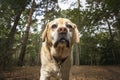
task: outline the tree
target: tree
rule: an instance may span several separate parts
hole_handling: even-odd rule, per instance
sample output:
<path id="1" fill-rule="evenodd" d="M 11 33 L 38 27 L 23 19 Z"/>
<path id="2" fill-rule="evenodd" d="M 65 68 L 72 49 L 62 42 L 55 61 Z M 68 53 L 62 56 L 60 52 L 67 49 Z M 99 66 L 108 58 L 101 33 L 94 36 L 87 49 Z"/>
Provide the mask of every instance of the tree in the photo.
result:
<path id="1" fill-rule="evenodd" d="M 70 19 L 77 24 L 79 15 L 80 12 L 80 22 L 78 26 L 81 26 L 79 27 L 81 35 L 80 41 L 81 39 L 81 42 L 80 43 L 82 47 L 81 48 L 81 54 L 80 58 L 82 65 L 84 60 L 84 63 L 85 64 L 102 64 L 101 60 L 101 59 L 109 63 L 110 61 L 113 64 L 118 63 L 119 59 L 117 58 L 120 57 L 119 48 L 118 50 L 119 42 L 117 46 L 116 43 L 117 41 L 118 43 L 119 38 L 117 38 L 118 31 L 119 27 L 118 29 L 119 24 L 118 20 L 119 16 L 115 14 L 118 14 L 120 9 L 119 4 L 118 6 L 119 0 L 118 2 L 112 1 L 114 0 L 109 1 L 105 0 L 103 1 L 93 0 L 89 0 L 91 1 L 87 1 L 87 5 L 86 9 L 80 9 L 82 10 L 78 13 L 78 10 L 75 8 L 72 10 L 69 9 L 69 10 L 62 11 L 65 17 L 69 18 Z M 103 36 L 103 32 L 106 36 L 104 38 Z M 107 56 L 109 56 L 109 58 L 104 58 Z M 103 64 L 107 64 L 108 63 L 103 63 Z M 97 42 L 95 41 L 97 38 Z M 106 44 L 108 45 L 103 45 Z M 116 29 L 117 27 L 117 31 Z M 107 48 L 107 52 L 106 50 Z M 87 59 L 85 60 L 83 59 Z M 68 16 L 65 16 L 66 15 Z M 104 55 L 105 54 L 107 55 Z"/>
<path id="2" fill-rule="evenodd" d="M 18 61 L 18 66 L 22 66 L 23 64 L 23 62 L 25 54 L 27 42 L 29 34 L 30 27 L 32 19 L 33 11 L 34 13 L 35 0 L 33 0 L 30 10 L 29 15 L 27 20 L 27 24 L 25 34 L 24 36 L 22 45 L 20 55 Z"/>
<path id="3" fill-rule="evenodd" d="M 86 24 L 86 28 L 89 28 L 88 31 L 93 31 L 92 34 L 90 32 L 91 37 L 93 37 L 94 36 L 95 38 L 94 34 L 100 34 L 104 32 L 107 35 L 110 35 L 106 37 L 108 38 L 107 39 L 106 43 L 104 43 L 104 40 L 103 43 L 106 44 L 108 44 L 106 45 L 108 46 L 102 44 L 105 49 L 103 50 L 104 49 L 100 50 L 103 51 L 103 52 L 100 53 L 102 54 L 107 54 L 102 56 L 101 55 L 101 60 L 102 58 L 105 62 L 106 61 L 108 62 L 103 64 L 105 64 L 109 63 L 110 65 L 110 61 L 113 65 L 114 64 L 118 63 L 118 59 L 116 55 L 119 55 L 120 54 L 119 51 L 116 49 L 114 48 L 118 46 L 116 45 L 115 44 L 117 40 L 115 38 L 116 34 L 114 33 L 116 33 L 115 29 L 113 25 L 114 24 L 117 22 L 118 16 L 116 18 L 116 14 L 120 13 L 119 12 L 119 7 L 118 3 L 120 3 L 120 1 L 116 2 L 112 0 L 110 1 L 105 0 L 103 1 L 94 0 L 90 1 L 87 1 L 89 6 L 86 8 L 88 8 L 85 12 L 89 13 L 85 16 L 89 16 L 86 21 L 86 22 L 90 20 L 90 24 L 89 22 L 87 26 Z M 107 60 L 107 58 L 105 58 L 107 56 L 111 57 Z M 97 30 L 98 31 L 97 33 L 93 33 L 93 32 Z M 91 28 L 88 27 L 88 25 L 91 25 Z M 105 28 L 102 28 L 102 26 L 105 26 Z M 118 52 L 117 54 L 115 50 L 117 50 Z M 98 44 L 101 44 L 99 41 Z M 93 29 L 97 28 L 96 29 L 96 30 Z M 99 48 L 98 48 L 99 50 L 101 49 Z M 92 55 L 91 58 L 92 60 Z M 100 45 L 99 47 L 101 47 Z M 106 51 L 105 53 L 104 52 L 105 51 Z M 105 39 L 106 41 L 106 38 Z M 107 48 L 107 51 L 106 50 Z M 103 57 L 104 56 L 104 59 Z"/>
<path id="4" fill-rule="evenodd" d="M 80 45 L 75 45 L 76 52 L 74 53 L 76 54 L 75 59 L 75 64 L 78 65 L 80 64 L 80 52 L 79 48 L 80 50 Z M 79 25 L 80 21 L 80 0 L 78 0 L 78 21 L 77 24 L 79 29 L 79 27 L 80 23 Z"/>
<path id="5" fill-rule="evenodd" d="M 4 36 L 8 37 L 4 39 L 4 37 L 1 38 L 4 40 L 1 41 L 1 48 L 0 49 L 1 49 L 3 50 L 0 50 L 1 52 L 2 57 L 1 55 L 0 58 L 1 56 L 1 60 L 0 63 L 2 67 L 3 65 L 3 69 L 4 68 L 11 64 L 12 60 L 11 62 L 11 58 L 13 53 L 12 52 L 14 40 L 14 37 L 17 29 L 16 28 L 19 22 L 21 14 L 22 14 L 22 11 L 24 11 L 26 4 L 27 6 L 27 1 L 22 2 L 24 1 L 17 1 L 17 2 L 13 0 L 13 1 L 8 2 L 10 1 L 3 1 L 1 5 L 3 6 L 0 7 L 2 12 L 0 13 L 4 14 L 5 12 L 9 12 L 10 14 L 9 13 L 7 17 L 8 19 L 9 20 L 11 20 L 7 22 L 9 23 L 6 23 L 9 25 L 4 25 L 2 31 L 3 30 L 6 28 L 10 29 L 8 31 L 10 32 L 6 35 Z M 3 19 L 6 19 L 5 17 L 7 14 L 3 16 Z M 17 3 L 16 4 L 16 5 L 12 5 L 13 3 Z M 3 48 L 2 46 L 3 44 L 4 46 Z M 17 5 L 16 9 L 15 7 Z M 13 24 L 13 25 L 10 24 L 14 23 Z M 7 7 L 6 5 L 7 3 Z M 2 23 L 4 24 L 4 22 Z"/>

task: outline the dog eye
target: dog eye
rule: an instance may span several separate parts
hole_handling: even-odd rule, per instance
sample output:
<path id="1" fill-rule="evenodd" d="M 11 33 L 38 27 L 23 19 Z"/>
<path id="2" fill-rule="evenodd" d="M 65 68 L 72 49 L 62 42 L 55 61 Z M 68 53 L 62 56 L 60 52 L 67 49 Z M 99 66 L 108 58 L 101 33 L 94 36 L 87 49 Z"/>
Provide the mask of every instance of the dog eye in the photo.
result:
<path id="1" fill-rule="evenodd" d="M 68 24 L 65 25 L 69 28 L 72 28 L 72 25 Z"/>
<path id="2" fill-rule="evenodd" d="M 57 28 L 57 24 L 53 24 L 52 27 L 53 29 Z"/>

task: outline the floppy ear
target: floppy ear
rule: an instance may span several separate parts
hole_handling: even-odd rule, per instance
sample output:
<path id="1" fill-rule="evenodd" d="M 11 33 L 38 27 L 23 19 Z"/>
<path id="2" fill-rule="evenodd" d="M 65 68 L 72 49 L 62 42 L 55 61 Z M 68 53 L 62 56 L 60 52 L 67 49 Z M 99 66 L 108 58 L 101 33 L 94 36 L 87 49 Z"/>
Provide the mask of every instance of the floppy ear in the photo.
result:
<path id="1" fill-rule="evenodd" d="M 79 43 L 80 39 L 79 38 L 79 32 L 76 25 L 74 25 L 74 39 L 76 43 Z"/>
<path id="2" fill-rule="evenodd" d="M 47 37 L 47 36 L 48 24 L 47 24 L 43 32 L 41 37 L 43 42 L 44 42 Z"/>

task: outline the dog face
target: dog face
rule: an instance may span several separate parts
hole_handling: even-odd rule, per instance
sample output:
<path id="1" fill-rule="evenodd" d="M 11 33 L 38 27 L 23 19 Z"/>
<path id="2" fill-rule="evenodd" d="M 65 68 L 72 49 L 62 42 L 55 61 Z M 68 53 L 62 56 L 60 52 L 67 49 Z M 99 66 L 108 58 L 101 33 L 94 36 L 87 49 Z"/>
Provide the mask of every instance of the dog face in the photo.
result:
<path id="1" fill-rule="evenodd" d="M 54 46 L 54 48 L 59 47 L 63 47 L 64 46 L 69 47 L 74 43 L 76 42 L 77 44 L 79 41 L 78 30 L 76 25 L 69 20 L 64 18 L 60 18 L 56 19 L 48 23 L 45 29 L 42 34 L 42 40 L 43 42 L 46 41 Z"/>

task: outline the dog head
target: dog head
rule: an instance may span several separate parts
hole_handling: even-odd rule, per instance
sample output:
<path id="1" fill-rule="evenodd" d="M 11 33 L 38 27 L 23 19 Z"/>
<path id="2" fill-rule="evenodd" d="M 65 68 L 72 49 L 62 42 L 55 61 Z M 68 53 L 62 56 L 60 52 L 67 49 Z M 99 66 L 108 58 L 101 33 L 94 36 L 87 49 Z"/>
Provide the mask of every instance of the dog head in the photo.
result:
<path id="1" fill-rule="evenodd" d="M 41 36 L 43 43 L 45 41 L 51 44 L 56 48 L 57 47 L 63 47 L 64 46 L 69 47 L 74 43 L 78 43 L 79 41 L 79 33 L 76 25 L 69 20 L 64 18 L 58 18 L 50 22 L 46 25 L 45 29 L 42 34 L 42 38 Z"/>

